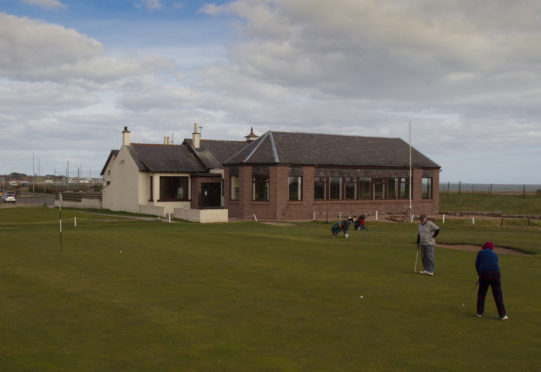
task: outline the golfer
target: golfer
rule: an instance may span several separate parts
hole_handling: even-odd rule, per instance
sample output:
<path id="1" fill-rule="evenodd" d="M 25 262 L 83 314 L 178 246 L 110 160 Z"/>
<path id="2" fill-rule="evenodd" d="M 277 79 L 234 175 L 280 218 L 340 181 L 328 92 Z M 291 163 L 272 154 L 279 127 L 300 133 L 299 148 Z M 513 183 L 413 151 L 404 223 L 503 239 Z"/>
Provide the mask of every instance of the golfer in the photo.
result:
<path id="1" fill-rule="evenodd" d="M 493 295 L 497 308 L 499 316 L 501 320 L 507 320 L 508 318 L 505 310 L 501 288 L 500 273 L 497 254 L 493 250 L 493 243 L 488 241 L 484 243 L 482 249 L 478 252 L 475 263 L 476 270 L 479 276 L 479 285 L 477 301 L 477 317 L 481 317 L 484 312 L 485 297 L 489 286 L 491 286 Z"/>
<path id="2" fill-rule="evenodd" d="M 421 256 L 424 270 L 423 270 L 418 273 L 425 275 L 434 275 L 434 254 L 435 238 L 439 232 L 439 227 L 433 223 L 427 220 L 426 214 L 420 214 L 420 223 L 418 227 L 417 242 L 418 246 L 420 245 L 421 252 Z"/>

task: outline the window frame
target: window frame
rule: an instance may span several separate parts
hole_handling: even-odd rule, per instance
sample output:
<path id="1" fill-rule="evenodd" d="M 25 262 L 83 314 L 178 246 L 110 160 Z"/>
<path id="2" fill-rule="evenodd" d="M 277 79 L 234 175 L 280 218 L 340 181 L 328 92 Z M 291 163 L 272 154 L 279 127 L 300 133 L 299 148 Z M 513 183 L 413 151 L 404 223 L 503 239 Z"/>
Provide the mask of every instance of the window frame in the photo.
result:
<path id="1" fill-rule="evenodd" d="M 302 201 L 303 199 L 302 186 L 302 176 L 288 176 L 288 201 Z M 297 186 L 296 184 L 296 186 L 297 190 L 292 193 L 292 188 L 291 190 L 292 184 L 294 184 L 295 183 L 291 181 L 295 178 Z M 295 193 L 296 194 L 296 198 L 292 198 L 292 197 Z"/>

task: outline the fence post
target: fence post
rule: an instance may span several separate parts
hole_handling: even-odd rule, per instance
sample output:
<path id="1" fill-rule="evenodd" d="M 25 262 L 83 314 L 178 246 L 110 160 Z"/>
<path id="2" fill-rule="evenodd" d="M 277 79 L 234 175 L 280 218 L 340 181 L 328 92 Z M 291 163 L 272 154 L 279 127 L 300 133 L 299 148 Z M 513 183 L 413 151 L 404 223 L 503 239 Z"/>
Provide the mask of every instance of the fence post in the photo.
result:
<path id="1" fill-rule="evenodd" d="M 460 196 L 461 192 L 461 181 L 459 181 L 459 186 L 458 193 Z"/>
<path id="2" fill-rule="evenodd" d="M 526 188 L 524 183 L 523 188 L 523 197 L 525 200 L 526 196 Z"/>

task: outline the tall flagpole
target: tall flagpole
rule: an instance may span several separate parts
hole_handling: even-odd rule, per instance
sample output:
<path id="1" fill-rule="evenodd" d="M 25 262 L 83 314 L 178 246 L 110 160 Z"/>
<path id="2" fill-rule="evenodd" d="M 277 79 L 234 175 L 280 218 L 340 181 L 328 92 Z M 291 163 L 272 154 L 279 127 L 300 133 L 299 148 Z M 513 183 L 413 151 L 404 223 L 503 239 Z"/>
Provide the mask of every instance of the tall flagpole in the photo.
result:
<path id="1" fill-rule="evenodd" d="M 413 185 L 412 178 L 412 157 L 411 136 L 411 121 L 409 121 L 409 206 L 410 224 L 413 220 L 412 215 L 412 183 Z"/>

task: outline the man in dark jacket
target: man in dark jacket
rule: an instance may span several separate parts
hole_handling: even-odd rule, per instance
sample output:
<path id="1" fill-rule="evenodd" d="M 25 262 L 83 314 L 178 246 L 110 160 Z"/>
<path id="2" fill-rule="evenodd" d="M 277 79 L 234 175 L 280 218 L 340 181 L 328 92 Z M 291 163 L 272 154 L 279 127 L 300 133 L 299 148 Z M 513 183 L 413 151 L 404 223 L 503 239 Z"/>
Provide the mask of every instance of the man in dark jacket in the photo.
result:
<path id="1" fill-rule="evenodd" d="M 476 270 L 479 276 L 479 286 L 477 302 L 477 317 L 481 317 L 484 312 L 485 297 L 489 286 L 491 286 L 493 295 L 498 311 L 501 320 L 507 320 L 508 316 L 506 315 L 501 288 L 500 271 L 498 264 L 498 258 L 495 252 L 493 252 L 493 242 L 486 242 L 478 253 L 476 259 L 475 264 Z"/>

